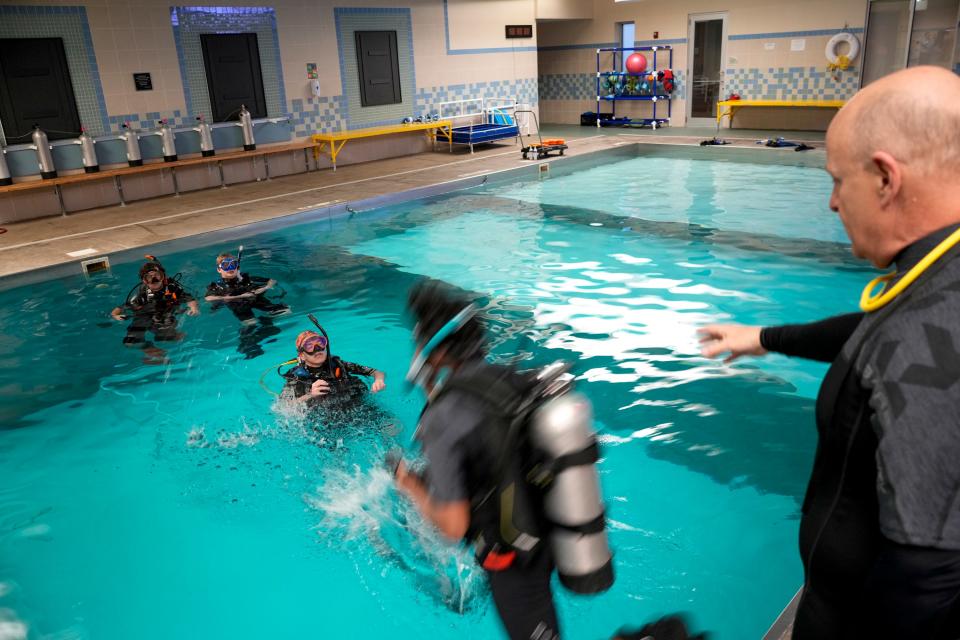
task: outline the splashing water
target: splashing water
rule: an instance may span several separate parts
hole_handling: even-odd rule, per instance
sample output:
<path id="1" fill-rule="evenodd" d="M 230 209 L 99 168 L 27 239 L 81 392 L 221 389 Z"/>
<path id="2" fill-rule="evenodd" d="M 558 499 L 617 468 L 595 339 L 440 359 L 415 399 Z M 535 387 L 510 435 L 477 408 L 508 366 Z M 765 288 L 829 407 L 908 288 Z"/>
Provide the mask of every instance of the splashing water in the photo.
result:
<path id="1" fill-rule="evenodd" d="M 391 475 L 384 469 L 363 469 L 357 464 L 348 469 L 331 469 L 325 475 L 323 484 L 312 494 L 305 497 L 307 504 L 322 514 L 317 530 L 330 544 L 342 544 L 355 553 L 366 544 L 383 560 L 408 572 L 421 592 L 443 603 L 448 608 L 460 614 L 485 606 L 486 586 L 469 550 L 443 541 L 432 526 L 425 521 L 410 502 L 401 498 L 395 499 Z"/>

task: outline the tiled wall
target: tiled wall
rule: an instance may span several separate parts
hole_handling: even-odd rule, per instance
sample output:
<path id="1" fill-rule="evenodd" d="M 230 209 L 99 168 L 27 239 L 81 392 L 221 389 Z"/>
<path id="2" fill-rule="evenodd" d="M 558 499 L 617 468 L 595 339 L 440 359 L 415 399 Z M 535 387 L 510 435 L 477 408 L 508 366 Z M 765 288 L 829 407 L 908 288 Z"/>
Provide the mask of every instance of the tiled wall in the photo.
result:
<path id="1" fill-rule="evenodd" d="M 199 36 L 199 32 L 257 32 L 269 115 L 288 118 L 290 122 L 256 128 L 258 142 L 274 142 L 319 132 L 392 123 L 427 112 L 436 102 L 469 97 L 516 99 L 537 108 L 537 40 L 505 40 L 504 16 L 517 23 L 535 23 L 535 0 L 407 0 L 401 5 L 362 0 L 334 4 L 331 0 L 280 0 L 267 6 L 172 7 L 164 0 L 90 0 L 85 6 L 72 6 L 78 0 L 22 0 L 28 7 L 0 7 L 0 36 L 57 35 L 67 39 L 68 57 L 83 124 L 97 134 L 121 132 L 124 121 L 141 130 L 155 129 L 157 120 L 167 118 L 175 128 L 195 125 L 197 114 L 211 115 Z M 354 29 L 398 30 L 404 103 L 385 107 L 360 107 L 352 33 Z M 15 175 L 28 175 L 36 170 L 32 153 L 11 148 L 7 158 Z M 122 160 L 122 143 L 102 139 L 97 145 L 111 161 Z M 176 134 L 180 153 L 196 152 L 196 134 L 184 131 Z M 151 72 L 153 91 L 134 91 L 132 73 Z M 214 131 L 217 144 L 235 145 L 239 140 L 233 126 Z M 312 96 L 306 65 L 316 65 L 322 95 Z M 160 153 L 155 136 L 141 141 L 146 160 Z M 71 161 L 62 170 L 81 166 L 72 146 L 56 155 Z"/>
<path id="2" fill-rule="evenodd" d="M 831 73 L 823 67 L 807 67 L 775 68 L 771 67 L 766 69 L 752 68 L 732 68 L 727 70 L 724 82 L 724 94 L 736 93 L 745 99 L 788 100 L 847 100 L 857 91 L 859 84 L 859 68 L 853 68 L 845 72 Z"/>
<path id="3" fill-rule="evenodd" d="M 282 77 L 282 68 L 275 12 L 271 7 L 195 7 L 170 7 L 171 23 L 181 71 L 186 111 L 192 114 L 202 114 L 208 121 L 212 121 L 212 112 L 200 37 L 202 33 L 256 33 L 268 116 L 280 116 L 288 112 Z"/>
<path id="4" fill-rule="evenodd" d="M 348 129 L 398 123 L 413 113 L 416 83 L 413 50 L 413 36 L 410 9 L 354 8 L 336 8 L 334 14 L 336 22 L 342 92 L 346 99 L 347 108 L 344 119 Z M 396 31 L 401 94 L 402 103 L 362 107 L 355 36 L 355 31 L 380 31 Z"/>
<path id="5" fill-rule="evenodd" d="M 537 106 L 539 100 L 537 78 L 523 78 L 514 81 L 510 80 L 502 81 L 480 82 L 450 85 L 443 87 L 420 87 L 417 92 L 416 99 L 416 110 L 418 114 L 434 111 L 437 104 L 441 102 L 469 99 L 479 97 L 500 101 L 513 101 L 533 107 Z"/>
<path id="6" fill-rule="evenodd" d="M 581 111 L 596 111 L 596 48 L 617 47 L 618 22 L 635 22 L 638 46 L 669 44 L 673 47 L 673 68 L 678 80 L 673 102 L 672 125 L 685 125 L 686 91 L 689 77 L 687 31 L 689 14 L 720 12 L 726 13 L 728 38 L 725 51 L 723 97 L 736 92 L 746 99 L 846 99 L 853 95 L 859 86 L 859 58 L 850 70 L 837 74 L 827 73 L 824 51 L 827 41 L 846 24 L 859 37 L 867 0 L 809 0 L 804 3 L 776 0 L 760 3 L 752 0 L 692 0 L 680 4 L 668 0 L 647 0 L 641 3 L 594 4 L 594 19 L 540 24 L 540 48 L 538 56 L 541 109 L 545 122 L 578 123 Z M 636 102 L 622 105 L 617 101 L 617 112 L 626 115 L 645 108 Z M 656 40 L 640 40 L 652 36 L 655 30 L 661 36 Z"/>
<path id="7" fill-rule="evenodd" d="M 100 86 L 100 77 L 85 8 L 74 6 L 65 7 L 0 5 L 0 38 L 62 38 L 78 110 L 83 125 L 94 135 L 107 132 L 107 112 L 102 91 L 97 90 Z"/>

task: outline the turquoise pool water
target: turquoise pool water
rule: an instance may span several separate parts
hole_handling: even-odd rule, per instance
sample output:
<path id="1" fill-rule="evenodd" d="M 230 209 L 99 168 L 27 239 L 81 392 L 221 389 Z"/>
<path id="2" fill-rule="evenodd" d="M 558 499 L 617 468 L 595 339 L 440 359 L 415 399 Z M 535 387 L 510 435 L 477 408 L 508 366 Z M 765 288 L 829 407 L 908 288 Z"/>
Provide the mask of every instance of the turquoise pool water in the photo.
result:
<path id="1" fill-rule="evenodd" d="M 243 238 L 245 272 L 277 278 L 293 314 L 277 318 L 256 359 L 238 354 L 238 323 L 225 311 L 181 318 L 185 341 L 169 347 L 166 364 L 144 364 L 141 352 L 122 348 L 123 328 L 106 315 L 136 280 L 137 264 L 121 264 L 101 279 L 63 278 L 0 293 L 0 626 L 12 638 L 100 639 L 378 637 L 499 638 L 496 615 L 468 553 L 443 545 L 394 492 L 378 461 L 395 441 L 409 447 L 422 397 L 404 392 L 402 380 L 411 352 L 402 303 L 410 283 L 427 274 L 487 295 L 498 358 L 533 366 L 561 358 L 572 362 L 581 388 L 593 400 L 604 447 L 601 468 L 618 580 L 608 594 L 584 598 L 556 590 L 566 638 L 607 639 L 617 627 L 681 609 L 721 639 L 759 638 L 802 581 L 796 545 L 799 504 L 814 448 L 813 401 L 823 367 L 776 357 L 725 365 L 699 358 L 694 330 L 711 321 L 770 323 L 808 320 L 851 309 L 869 270 L 851 259 L 839 223 L 826 207 L 830 181 L 820 169 L 643 156 L 612 161 L 542 181 L 507 182 Z M 318 426 L 275 403 L 258 381 L 277 391 L 276 365 L 288 358 L 312 311 L 330 332 L 336 354 L 387 371 L 388 390 L 374 398 L 389 419 L 378 424 Z M 165 264 L 198 294 L 213 277 L 213 257 L 235 242 L 188 250 L 156 249 Z"/>

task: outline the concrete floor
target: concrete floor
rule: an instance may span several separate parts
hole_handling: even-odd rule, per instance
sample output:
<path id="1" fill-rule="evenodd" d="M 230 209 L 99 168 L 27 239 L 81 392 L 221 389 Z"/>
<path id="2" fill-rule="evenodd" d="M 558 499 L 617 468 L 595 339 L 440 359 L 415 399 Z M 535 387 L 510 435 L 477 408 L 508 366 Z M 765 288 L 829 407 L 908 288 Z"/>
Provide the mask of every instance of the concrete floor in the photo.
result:
<path id="1" fill-rule="evenodd" d="M 453 153 L 433 152 L 340 167 L 337 171 L 325 170 L 230 186 L 226 188 L 191 192 L 177 197 L 165 197 L 59 216 L 8 224 L 4 233 L 0 233 L 0 277 L 81 260 L 67 253 L 92 249 L 87 258 L 294 214 L 328 205 L 351 202 L 532 164 L 521 158 L 517 145 L 507 142 L 478 148 L 474 155 L 459 147 Z M 714 137 L 715 130 L 680 128 L 650 130 L 549 125 L 543 128 L 543 137 L 564 137 L 570 145 L 565 158 L 629 143 L 657 143 L 698 145 L 701 140 Z M 746 130 L 723 130 L 724 136 L 736 146 L 756 146 L 757 133 Z M 806 132 L 807 140 L 822 139 L 823 134 Z M 758 135 L 770 138 L 770 131 Z"/>

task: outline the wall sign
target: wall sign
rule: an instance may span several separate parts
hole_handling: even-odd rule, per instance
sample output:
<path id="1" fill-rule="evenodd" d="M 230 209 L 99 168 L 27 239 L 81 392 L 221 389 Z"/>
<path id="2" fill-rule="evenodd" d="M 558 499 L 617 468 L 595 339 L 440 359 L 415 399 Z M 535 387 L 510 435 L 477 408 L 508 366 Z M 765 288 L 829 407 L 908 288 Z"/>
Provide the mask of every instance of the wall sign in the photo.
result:
<path id="1" fill-rule="evenodd" d="M 533 25 L 506 25 L 505 29 L 506 31 L 506 38 L 533 38 Z"/>
<path id="2" fill-rule="evenodd" d="M 318 79 L 318 67 L 317 63 L 306 63 L 307 79 Z"/>
<path id="3" fill-rule="evenodd" d="M 153 91 L 151 75 L 149 72 L 139 72 L 133 74 L 133 77 L 136 91 Z"/>

